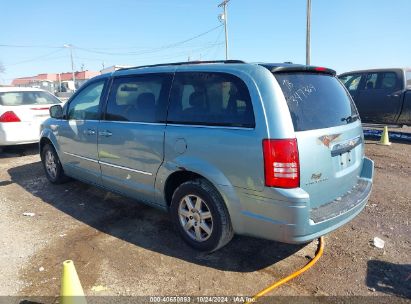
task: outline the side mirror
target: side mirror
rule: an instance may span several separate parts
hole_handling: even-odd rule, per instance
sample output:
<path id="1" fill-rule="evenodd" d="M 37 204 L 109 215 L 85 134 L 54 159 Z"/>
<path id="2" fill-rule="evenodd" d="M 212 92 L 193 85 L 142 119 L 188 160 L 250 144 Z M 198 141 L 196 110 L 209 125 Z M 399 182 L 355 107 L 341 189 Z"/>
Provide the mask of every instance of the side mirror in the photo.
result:
<path id="1" fill-rule="evenodd" d="M 50 117 L 57 119 L 62 119 L 63 117 L 63 107 L 62 109 L 61 105 L 54 105 L 49 108 Z"/>

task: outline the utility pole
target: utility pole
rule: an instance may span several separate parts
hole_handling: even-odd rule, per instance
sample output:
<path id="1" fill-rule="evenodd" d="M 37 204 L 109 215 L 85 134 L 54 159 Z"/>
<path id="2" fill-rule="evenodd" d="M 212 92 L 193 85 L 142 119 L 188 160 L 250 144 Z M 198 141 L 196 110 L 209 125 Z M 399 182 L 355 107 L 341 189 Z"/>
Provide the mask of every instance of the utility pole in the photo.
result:
<path id="1" fill-rule="evenodd" d="M 310 39 L 311 25 L 311 0 L 307 0 L 307 19 L 306 38 L 306 65 L 310 65 L 311 49 Z"/>
<path id="2" fill-rule="evenodd" d="M 225 38 L 225 56 L 227 61 L 228 59 L 228 38 L 227 21 L 227 5 L 230 0 L 225 0 L 219 4 L 218 7 L 223 7 L 224 12 L 223 14 L 224 18 L 221 18 L 224 20 Z"/>
<path id="3" fill-rule="evenodd" d="M 58 79 L 59 85 L 58 92 L 61 92 L 61 75 L 62 74 L 58 73 Z"/>
<path id="4" fill-rule="evenodd" d="M 70 44 L 65 44 L 64 46 L 65 48 L 69 48 L 70 50 L 71 65 L 72 71 L 72 78 L 74 87 L 75 89 L 75 76 L 74 67 L 73 54 L 72 49 L 73 51 L 73 46 Z"/>

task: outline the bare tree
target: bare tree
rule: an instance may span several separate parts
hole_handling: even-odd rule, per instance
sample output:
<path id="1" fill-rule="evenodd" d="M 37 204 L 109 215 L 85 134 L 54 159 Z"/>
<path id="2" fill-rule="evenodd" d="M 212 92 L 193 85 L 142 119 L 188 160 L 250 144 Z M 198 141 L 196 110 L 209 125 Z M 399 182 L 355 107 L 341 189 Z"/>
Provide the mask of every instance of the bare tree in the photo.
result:
<path id="1" fill-rule="evenodd" d="M 5 68 L 3 64 L 2 63 L 1 61 L 0 64 L 0 74 L 5 72 Z"/>

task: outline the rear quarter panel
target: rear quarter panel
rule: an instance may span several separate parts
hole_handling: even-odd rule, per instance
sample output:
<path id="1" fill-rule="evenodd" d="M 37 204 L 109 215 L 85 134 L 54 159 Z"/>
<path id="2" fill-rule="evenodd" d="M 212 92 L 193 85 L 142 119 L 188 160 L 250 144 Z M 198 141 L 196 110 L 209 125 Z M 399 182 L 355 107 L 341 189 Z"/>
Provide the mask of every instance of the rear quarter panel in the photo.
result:
<path id="1" fill-rule="evenodd" d="M 189 66 L 181 67 L 176 71 L 219 72 L 232 74 L 242 79 L 247 86 L 250 94 L 254 112 L 256 126 L 252 129 L 242 128 L 201 126 L 179 125 L 168 124 L 166 129 L 165 142 L 165 155 L 164 164 L 159 172 L 160 180 L 165 180 L 169 174 L 173 173 L 174 168 L 182 168 L 207 176 L 213 183 L 224 186 L 231 186 L 258 192 L 264 191 L 264 166 L 262 148 L 262 139 L 267 138 L 291 138 L 295 137 L 292 123 L 288 108 L 280 88 L 274 77 L 266 68 L 255 65 L 241 65 L 241 69 L 232 64 L 223 66 Z M 160 189 L 165 186 L 160 183 L 156 186 Z M 212 173 L 212 170 L 207 168 L 215 168 L 216 173 Z"/>
<path id="2" fill-rule="evenodd" d="M 262 140 L 266 138 L 295 138 L 294 130 L 286 101 L 278 84 L 274 77 L 266 68 L 255 65 L 241 65 L 241 69 L 232 64 L 221 67 L 216 66 L 181 67 L 177 71 L 207 71 L 229 73 L 241 78 L 247 86 L 251 97 L 256 125 L 253 129 L 238 128 L 177 125 L 168 124 L 166 128 L 164 149 L 165 157 L 164 162 L 157 175 L 156 184 L 156 191 L 159 195 L 158 203 L 165 205 L 164 188 L 168 177 L 174 172 L 185 170 L 197 173 L 210 181 L 219 190 L 227 204 L 234 227 L 237 232 L 243 231 L 241 211 L 249 209 L 249 200 L 240 199 L 244 192 L 252 195 L 262 195 L 267 189 L 265 185 Z"/>

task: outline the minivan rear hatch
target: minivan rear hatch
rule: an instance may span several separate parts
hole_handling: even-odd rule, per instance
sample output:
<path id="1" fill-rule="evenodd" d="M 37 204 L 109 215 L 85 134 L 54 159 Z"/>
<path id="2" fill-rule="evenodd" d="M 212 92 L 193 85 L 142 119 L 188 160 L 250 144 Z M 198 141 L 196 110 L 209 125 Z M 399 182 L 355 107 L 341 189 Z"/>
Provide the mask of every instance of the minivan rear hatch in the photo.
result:
<path id="1" fill-rule="evenodd" d="M 335 76 L 335 72 L 328 69 L 302 66 L 298 67 L 271 69 L 284 94 L 291 116 L 298 145 L 300 168 L 300 187 L 310 195 L 310 202 L 311 208 L 316 208 L 331 201 L 339 199 L 353 189 L 358 182 L 358 177 L 361 171 L 364 153 L 363 134 L 359 116 L 355 106 L 347 91 Z"/>

